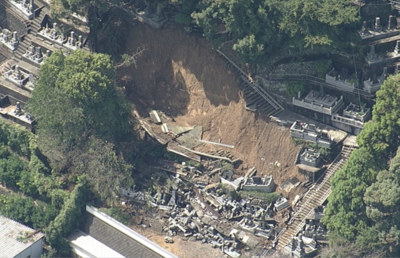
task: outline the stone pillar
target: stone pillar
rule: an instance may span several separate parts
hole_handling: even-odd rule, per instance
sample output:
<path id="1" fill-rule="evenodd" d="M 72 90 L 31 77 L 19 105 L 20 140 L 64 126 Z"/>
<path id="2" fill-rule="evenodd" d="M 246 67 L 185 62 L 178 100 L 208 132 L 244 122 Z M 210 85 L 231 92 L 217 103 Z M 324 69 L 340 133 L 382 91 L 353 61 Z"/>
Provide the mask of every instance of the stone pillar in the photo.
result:
<path id="1" fill-rule="evenodd" d="M 73 47 L 74 43 L 74 31 L 71 31 L 70 42 L 70 43 Z"/>
<path id="2" fill-rule="evenodd" d="M 287 250 L 291 252 L 292 250 L 293 252 L 294 243 L 294 239 L 292 236 L 291 240 L 290 240 L 288 245 L 287 246 Z"/>
<path id="3" fill-rule="evenodd" d="M 302 234 L 298 234 L 300 235 L 297 237 L 298 242 L 297 244 L 296 251 L 298 254 L 302 254 L 303 252 L 303 247 Z"/>
<path id="4" fill-rule="evenodd" d="M 79 35 L 78 40 L 80 44 L 81 46 L 82 44 L 82 35 Z"/>
<path id="5" fill-rule="evenodd" d="M 14 31 L 13 33 L 13 37 L 14 41 L 18 41 L 18 36 L 17 31 Z"/>
<path id="6" fill-rule="evenodd" d="M 383 75 L 386 75 L 387 73 L 387 67 L 384 67 L 383 70 Z"/>
<path id="7" fill-rule="evenodd" d="M 40 57 L 38 58 L 42 57 L 41 48 L 42 47 L 37 47 L 36 49 L 36 53 L 37 57 Z"/>
<path id="8" fill-rule="evenodd" d="M 298 91 L 298 99 L 301 99 L 301 91 Z"/>
<path id="9" fill-rule="evenodd" d="M 374 25 L 375 31 L 380 31 L 381 29 L 380 18 L 378 17 L 376 17 L 375 22 L 375 27 Z"/>
<path id="10" fill-rule="evenodd" d="M 367 22 L 365 21 L 363 21 L 362 30 L 361 30 L 363 34 L 366 34 L 368 30 L 367 26 Z"/>
<path id="11" fill-rule="evenodd" d="M 158 17 L 160 18 L 162 14 L 162 11 L 161 6 L 158 2 L 157 7 L 157 14 L 156 12 L 157 16 Z"/>
<path id="12" fill-rule="evenodd" d="M 370 50 L 370 55 L 375 55 L 375 45 L 371 45 Z"/>
<path id="13" fill-rule="evenodd" d="M 35 51 L 35 49 L 33 45 L 30 45 L 28 49 L 29 51 L 29 55 L 32 56 L 34 55 Z"/>
<path id="14" fill-rule="evenodd" d="M 56 30 L 57 28 L 57 23 L 53 23 L 53 29 Z"/>
<path id="15" fill-rule="evenodd" d="M 46 53 L 46 57 L 50 57 L 51 52 L 49 51 L 51 50 L 47 50 Z"/>
<path id="16" fill-rule="evenodd" d="M 400 40 L 397 40 L 396 43 L 395 50 L 394 48 L 394 52 L 397 56 L 400 52 Z"/>
<path id="17" fill-rule="evenodd" d="M 34 0 L 30 0 L 30 12 L 33 12 L 34 8 Z"/>
<path id="18" fill-rule="evenodd" d="M 376 72 L 373 72 L 372 83 L 372 84 L 377 82 L 377 76 Z"/>
<path id="19" fill-rule="evenodd" d="M 395 74 L 398 74 L 399 72 L 399 65 L 396 65 L 395 72 Z"/>
<path id="20" fill-rule="evenodd" d="M 393 15 L 389 15 L 388 26 L 388 30 L 389 30 L 393 29 L 394 25 L 393 27 L 393 17 L 394 19 Z"/>

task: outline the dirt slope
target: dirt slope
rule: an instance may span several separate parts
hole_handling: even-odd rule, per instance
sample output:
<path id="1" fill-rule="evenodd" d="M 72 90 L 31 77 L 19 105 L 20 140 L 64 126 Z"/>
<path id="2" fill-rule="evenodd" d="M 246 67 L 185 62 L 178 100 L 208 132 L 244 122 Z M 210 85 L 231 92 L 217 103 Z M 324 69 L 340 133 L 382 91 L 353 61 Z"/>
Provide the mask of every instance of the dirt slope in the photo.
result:
<path id="1" fill-rule="evenodd" d="M 127 96 L 136 106 L 141 116 L 148 116 L 148 109 L 158 109 L 174 117 L 177 123 L 190 126 L 199 125 L 203 126 L 203 139 L 236 146 L 230 152 L 236 157 L 240 158 L 244 161 L 237 172 L 242 173 L 250 167 L 255 166 L 261 174 L 272 174 L 277 184 L 297 174 L 296 169 L 293 165 L 298 148 L 293 145 L 287 128 L 280 127 L 259 114 L 249 112 L 244 109 L 245 103 L 237 84 L 236 78 L 226 66 L 224 61 L 213 51 L 209 43 L 204 39 L 186 34 L 181 27 L 171 26 L 158 30 L 139 23 L 130 30 L 126 45 L 126 53 L 130 54 L 136 51 L 139 46 L 146 45 L 147 49 L 139 59 L 137 69 L 133 66 L 119 68 L 120 86 L 125 86 Z M 280 165 L 274 165 L 277 161 Z"/>

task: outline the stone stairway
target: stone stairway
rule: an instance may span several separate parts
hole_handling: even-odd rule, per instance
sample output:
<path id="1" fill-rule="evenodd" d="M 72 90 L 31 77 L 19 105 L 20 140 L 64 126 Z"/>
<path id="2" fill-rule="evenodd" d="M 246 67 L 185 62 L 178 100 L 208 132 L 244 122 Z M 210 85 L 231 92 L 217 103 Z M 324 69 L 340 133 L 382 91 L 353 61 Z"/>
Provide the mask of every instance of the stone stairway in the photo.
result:
<path id="1" fill-rule="evenodd" d="M 41 6 L 36 12 L 37 16 L 32 20 L 29 21 L 27 20 L 24 21 L 26 28 L 27 26 L 27 31 L 29 31 L 20 41 L 17 50 L 14 51 L 14 58 L 18 60 L 21 60 L 22 56 L 27 50 L 31 42 L 34 38 L 36 36 L 37 32 L 40 28 L 40 24 L 45 14 Z"/>
<path id="2" fill-rule="evenodd" d="M 41 28 L 40 24 L 46 14 L 43 5 L 43 7 L 40 8 L 40 10 L 36 11 L 36 15 L 35 19 L 33 19 L 31 27 L 31 33 L 35 35 L 36 35 L 39 30 Z"/>
<path id="3" fill-rule="evenodd" d="M 257 109 L 261 110 L 264 113 L 269 116 L 278 114 L 280 112 L 284 109 L 281 104 L 270 95 L 267 91 L 257 84 L 250 80 L 246 74 L 231 60 L 224 54 L 219 50 L 216 51 L 225 59 L 227 65 L 238 77 L 240 87 L 244 94 L 246 102 L 246 108 L 253 111 Z"/>
<path id="4" fill-rule="evenodd" d="M 282 231 L 276 238 L 278 242 L 278 246 L 281 250 L 289 243 L 290 239 L 298 234 L 302 230 L 305 225 L 305 221 L 308 216 L 319 206 L 323 204 L 331 193 L 330 184 L 330 179 L 337 171 L 343 167 L 350 155 L 350 154 L 354 149 L 354 147 L 344 145 L 340 154 L 336 157 L 334 161 L 328 168 L 326 172 L 307 193 L 303 198 L 301 207 L 295 213 L 290 220 L 286 229 Z"/>
<path id="5" fill-rule="evenodd" d="M 27 50 L 33 37 L 29 34 L 28 34 L 23 38 L 24 39 L 19 42 L 18 47 L 14 52 L 14 55 L 15 59 L 20 60 L 21 60 L 22 56 Z"/>

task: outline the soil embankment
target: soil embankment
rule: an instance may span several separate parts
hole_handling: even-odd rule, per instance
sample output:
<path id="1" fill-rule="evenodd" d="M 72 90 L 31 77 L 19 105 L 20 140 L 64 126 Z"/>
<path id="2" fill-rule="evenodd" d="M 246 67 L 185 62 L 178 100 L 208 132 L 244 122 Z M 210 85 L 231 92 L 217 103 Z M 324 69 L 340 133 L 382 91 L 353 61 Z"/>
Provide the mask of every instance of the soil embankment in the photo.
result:
<path id="1" fill-rule="evenodd" d="M 138 60 L 138 66 L 121 67 L 118 71 L 120 85 L 125 86 L 128 99 L 135 104 L 141 116 L 148 116 L 147 110 L 152 109 L 160 110 L 174 117 L 175 121 L 183 126 L 201 125 L 203 129 L 203 139 L 236 146 L 230 152 L 236 157 L 244 160 L 238 172 L 243 173 L 250 167 L 255 166 L 260 174 L 273 175 L 277 185 L 297 174 L 296 169 L 293 164 L 299 147 L 294 147 L 287 128 L 283 128 L 270 121 L 261 114 L 249 112 L 245 108 L 245 103 L 237 84 L 237 80 L 221 58 L 213 51 L 209 42 L 202 38 L 190 35 L 184 32 L 183 28 L 176 26 L 168 26 L 160 31 L 139 23 L 130 30 L 127 40 L 125 53 L 131 54 L 136 51 L 139 46 L 145 45 L 147 49 Z"/>

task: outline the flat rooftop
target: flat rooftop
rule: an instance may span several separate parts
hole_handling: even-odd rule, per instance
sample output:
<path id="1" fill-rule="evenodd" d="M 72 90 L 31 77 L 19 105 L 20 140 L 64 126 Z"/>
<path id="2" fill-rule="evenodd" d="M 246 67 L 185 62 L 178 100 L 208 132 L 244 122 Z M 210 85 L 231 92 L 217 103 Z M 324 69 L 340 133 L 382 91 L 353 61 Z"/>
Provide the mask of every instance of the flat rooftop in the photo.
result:
<path id="1" fill-rule="evenodd" d="M 83 223 L 80 228 L 84 233 L 89 235 L 100 242 L 126 257 L 151 258 L 178 258 L 178 257 L 126 226 L 116 220 L 92 207 L 86 206 L 86 211 L 84 215 Z"/>
<path id="2" fill-rule="evenodd" d="M 89 235 L 88 235 L 81 231 L 77 231 L 68 236 L 67 238 L 72 244 L 73 248 L 77 251 L 80 256 L 84 257 L 88 256 L 89 257 L 108 258 L 112 257 L 113 258 L 124 258 L 126 257 L 112 249 L 97 240 Z"/>
<path id="3" fill-rule="evenodd" d="M 29 247 L 33 244 L 40 239 L 44 237 L 44 234 L 39 232 L 26 239 L 27 240 L 23 242 L 18 240 L 19 237 L 24 237 L 36 231 L 31 228 L 6 217 L 0 215 L 0 248 L 1 252 L 0 256 L 7 254 L 7 257 L 13 257 L 17 255 Z"/>

